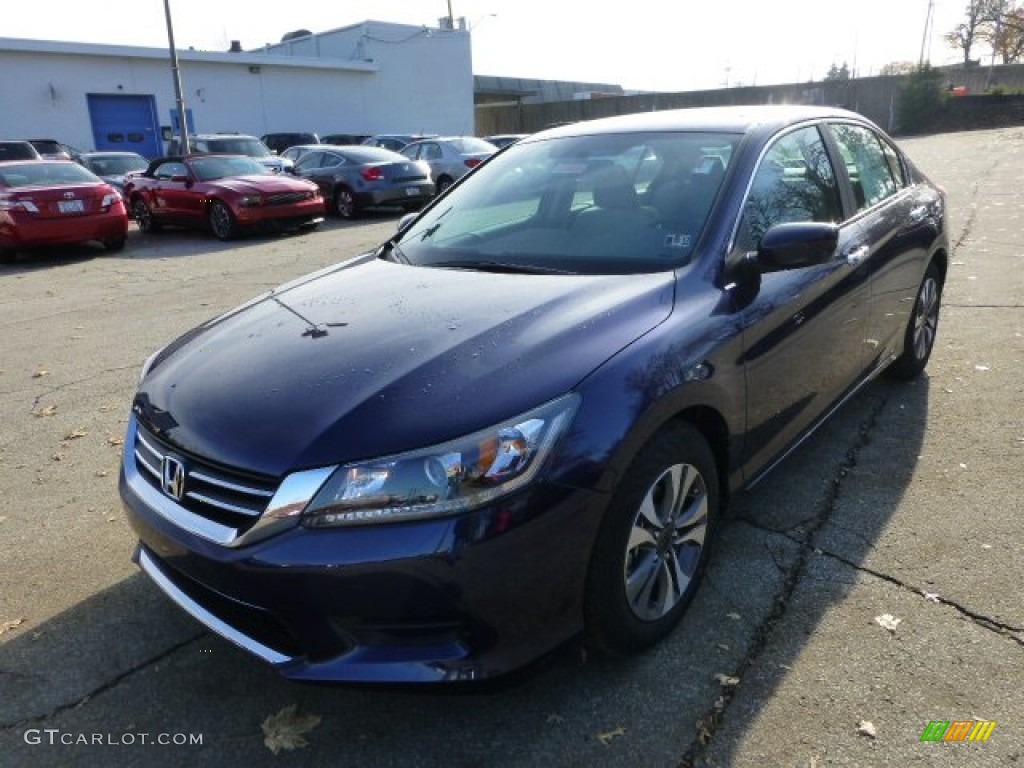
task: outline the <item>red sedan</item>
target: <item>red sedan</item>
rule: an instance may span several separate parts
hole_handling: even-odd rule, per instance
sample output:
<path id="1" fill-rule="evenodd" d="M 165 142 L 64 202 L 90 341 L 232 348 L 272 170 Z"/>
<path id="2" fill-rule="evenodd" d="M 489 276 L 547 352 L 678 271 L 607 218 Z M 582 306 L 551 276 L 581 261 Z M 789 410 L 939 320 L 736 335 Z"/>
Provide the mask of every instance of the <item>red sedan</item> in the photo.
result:
<path id="1" fill-rule="evenodd" d="M 99 241 L 110 251 L 120 251 L 125 245 L 128 221 L 122 198 L 117 191 L 94 174 L 76 163 L 65 161 L 28 160 L 0 162 L 0 257 L 9 258 L 18 250 L 40 246 Z"/>
<path id="2" fill-rule="evenodd" d="M 125 182 L 124 194 L 139 228 L 144 232 L 154 232 L 166 224 L 208 228 L 221 240 L 231 239 L 244 229 L 267 227 L 279 229 L 318 225 L 323 219 L 324 201 L 316 184 L 300 179 L 268 173 L 266 168 L 251 158 L 238 155 L 201 155 L 165 157 L 153 161 L 144 173 L 128 177 Z"/>

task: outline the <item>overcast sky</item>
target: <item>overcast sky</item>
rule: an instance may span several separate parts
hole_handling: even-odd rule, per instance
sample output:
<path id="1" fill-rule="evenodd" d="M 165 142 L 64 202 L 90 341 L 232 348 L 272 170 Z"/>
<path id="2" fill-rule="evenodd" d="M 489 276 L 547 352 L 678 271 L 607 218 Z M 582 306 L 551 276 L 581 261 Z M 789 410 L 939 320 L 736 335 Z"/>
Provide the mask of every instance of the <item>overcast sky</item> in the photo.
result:
<path id="1" fill-rule="evenodd" d="M 875 74 L 886 62 L 918 61 L 923 41 L 933 64 L 953 63 L 963 57 L 941 39 L 962 19 L 967 0 L 934 0 L 934 34 L 924 37 L 929 0 L 665 0 L 631 0 L 619 3 L 569 0 L 450 0 L 454 17 L 465 17 L 472 30 L 473 74 L 611 83 L 630 89 L 677 91 L 736 85 L 821 80 L 832 64 L 847 64 L 863 75 Z M 320 32 L 369 19 L 432 26 L 448 13 L 448 0 L 290 0 L 284 3 L 265 3 L 260 0 L 170 0 L 177 47 L 225 50 L 234 39 L 248 49 L 279 41 L 284 32 L 302 28 Z M 167 47 L 163 0 L 47 0 L 43 3 L 3 0 L 0 37 Z"/>

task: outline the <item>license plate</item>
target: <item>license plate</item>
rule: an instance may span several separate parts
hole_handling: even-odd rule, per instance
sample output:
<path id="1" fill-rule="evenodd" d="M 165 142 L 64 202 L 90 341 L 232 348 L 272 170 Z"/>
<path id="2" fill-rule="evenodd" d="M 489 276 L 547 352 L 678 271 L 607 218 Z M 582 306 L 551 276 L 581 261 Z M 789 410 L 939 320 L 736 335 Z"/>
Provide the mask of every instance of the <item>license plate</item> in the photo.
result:
<path id="1" fill-rule="evenodd" d="M 75 213 L 84 212 L 84 201 L 77 199 L 71 200 L 58 201 L 58 208 L 61 213 Z"/>
<path id="2" fill-rule="evenodd" d="M 419 196 L 419 188 L 406 188 L 404 193 L 408 196 Z"/>

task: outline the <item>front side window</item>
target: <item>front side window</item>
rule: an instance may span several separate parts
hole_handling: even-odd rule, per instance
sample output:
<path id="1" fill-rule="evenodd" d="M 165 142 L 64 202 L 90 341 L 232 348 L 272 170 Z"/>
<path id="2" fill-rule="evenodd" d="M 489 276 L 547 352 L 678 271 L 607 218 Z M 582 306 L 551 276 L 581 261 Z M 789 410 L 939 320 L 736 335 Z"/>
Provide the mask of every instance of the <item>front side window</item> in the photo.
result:
<path id="1" fill-rule="evenodd" d="M 515 144 L 473 174 L 399 237 L 400 257 L 416 265 L 524 271 L 611 274 L 660 271 L 685 264 L 696 247 L 741 136 L 736 133 L 660 132 L 567 137 Z"/>
<path id="2" fill-rule="evenodd" d="M 154 176 L 159 179 L 169 179 L 174 176 L 183 176 L 187 175 L 187 169 L 184 163 L 178 162 L 168 162 L 162 164 L 155 169 Z"/>
<path id="3" fill-rule="evenodd" d="M 830 126 L 847 169 L 858 211 L 867 209 L 896 193 L 902 184 L 902 174 L 895 176 L 890 161 L 883 150 L 883 146 L 879 138 L 870 130 L 862 126 L 841 123 Z"/>
<path id="4" fill-rule="evenodd" d="M 737 243 L 744 251 L 756 250 L 767 229 L 781 223 L 804 222 L 837 223 L 842 220 L 842 209 L 835 175 L 824 144 L 817 128 L 807 127 L 784 135 L 769 148 L 762 158 L 752 181 L 737 234 Z"/>

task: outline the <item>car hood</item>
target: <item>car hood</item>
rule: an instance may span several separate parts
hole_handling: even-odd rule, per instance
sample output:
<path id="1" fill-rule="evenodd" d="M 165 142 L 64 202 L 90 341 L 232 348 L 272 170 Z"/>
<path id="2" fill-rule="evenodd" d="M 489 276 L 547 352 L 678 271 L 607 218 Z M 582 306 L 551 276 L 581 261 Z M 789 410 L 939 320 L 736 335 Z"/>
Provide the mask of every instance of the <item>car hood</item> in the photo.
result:
<path id="1" fill-rule="evenodd" d="M 310 182 L 291 177 L 266 174 L 256 174 L 247 176 L 227 177 L 215 180 L 207 183 L 218 187 L 231 190 L 240 194 L 263 193 L 268 194 L 301 190 L 308 191 L 312 188 Z"/>
<path id="2" fill-rule="evenodd" d="M 293 470 L 391 454 L 436 443 L 490 426 L 565 393 L 607 359 L 664 320 L 672 310 L 675 277 L 670 273 L 622 276 L 517 275 L 417 267 L 364 258 L 338 266 L 258 298 L 190 332 L 158 354 L 138 390 L 134 409 L 142 423 L 182 450 L 239 469 L 277 477 Z"/>

